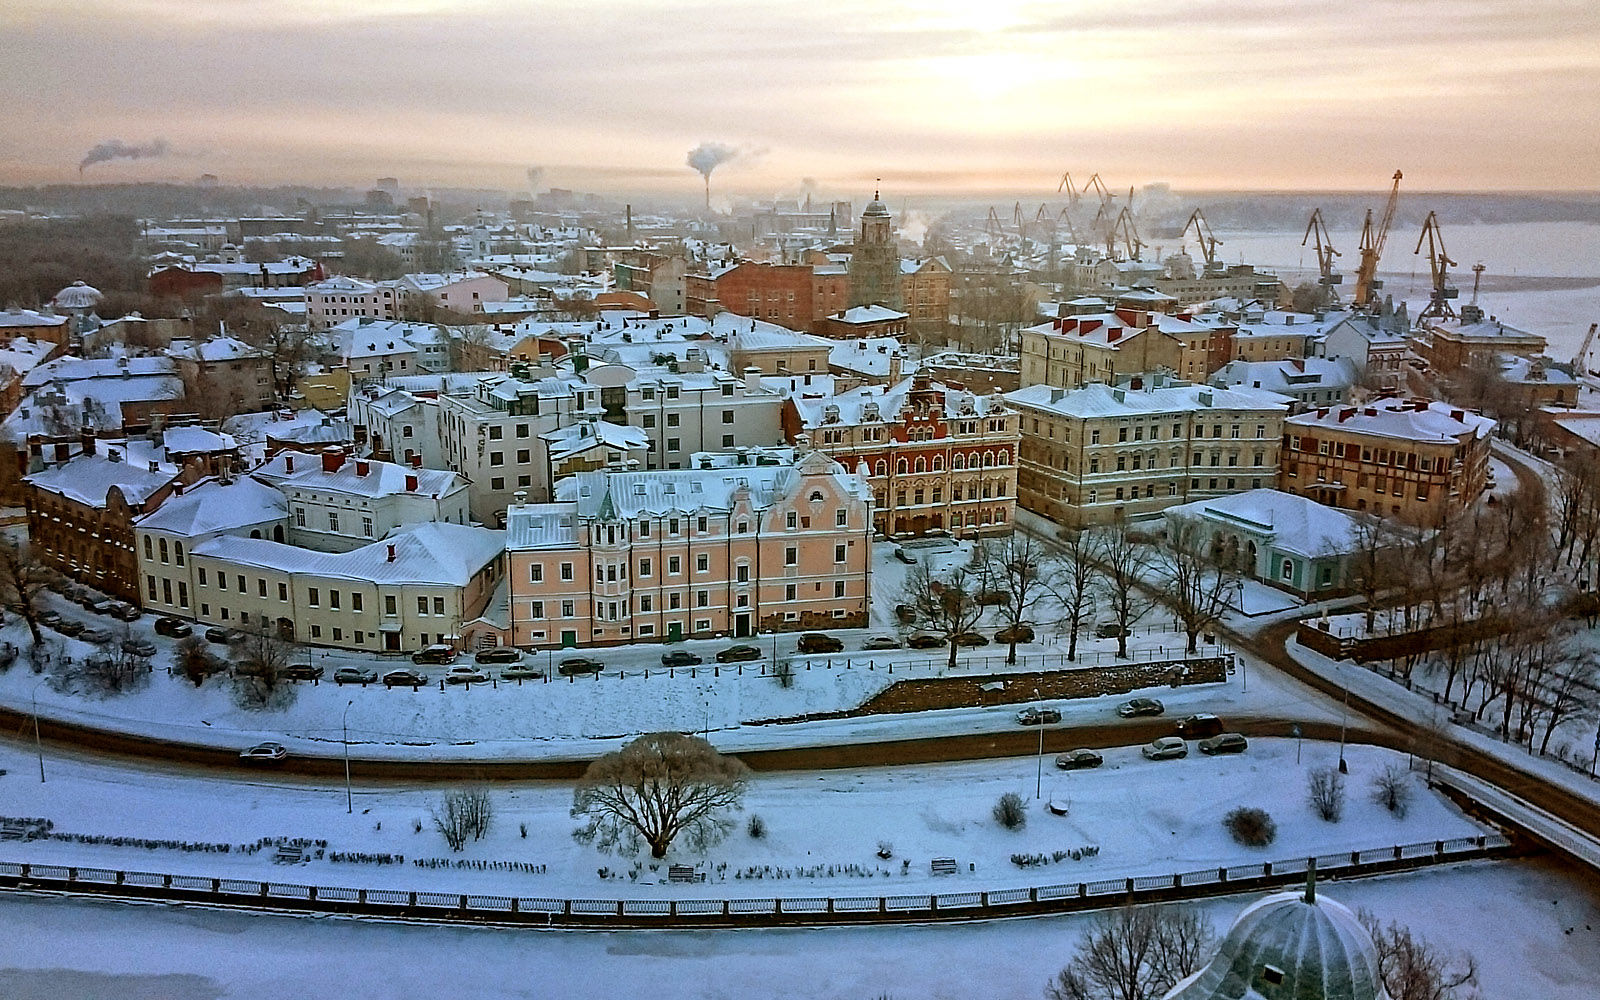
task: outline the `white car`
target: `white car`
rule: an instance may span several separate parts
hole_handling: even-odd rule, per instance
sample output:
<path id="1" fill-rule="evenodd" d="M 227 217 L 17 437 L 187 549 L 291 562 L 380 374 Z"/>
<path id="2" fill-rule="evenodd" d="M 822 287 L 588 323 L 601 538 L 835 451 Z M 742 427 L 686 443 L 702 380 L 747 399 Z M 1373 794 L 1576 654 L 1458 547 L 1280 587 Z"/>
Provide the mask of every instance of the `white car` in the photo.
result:
<path id="1" fill-rule="evenodd" d="M 1182 738 L 1172 736 L 1158 738 L 1142 748 L 1141 752 L 1145 758 L 1152 760 L 1161 760 L 1182 758 L 1187 756 L 1187 744 Z"/>
<path id="2" fill-rule="evenodd" d="M 488 675 L 474 666 L 468 665 L 459 665 L 451 668 L 445 675 L 446 683 L 453 684 L 486 683 L 490 680 Z"/>
<path id="3" fill-rule="evenodd" d="M 286 759 L 287 751 L 283 745 L 275 742 L 263 742 L 241 751 L 239 758 L 243 761 L 259 763 L 276 763 Z"/>

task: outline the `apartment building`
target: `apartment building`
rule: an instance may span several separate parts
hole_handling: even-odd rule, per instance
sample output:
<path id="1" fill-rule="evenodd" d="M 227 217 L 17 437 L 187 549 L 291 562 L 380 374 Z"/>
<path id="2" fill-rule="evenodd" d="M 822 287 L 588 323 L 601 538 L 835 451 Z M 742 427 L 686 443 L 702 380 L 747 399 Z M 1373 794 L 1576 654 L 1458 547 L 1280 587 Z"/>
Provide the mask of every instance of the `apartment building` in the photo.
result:
<path id="1" fill-rule="evenodd" d="M 1021 380 L 1024 386 L 1041 385 L 1072 389 L 1094 382 L 1111 383 L 1128 374 L 1161 371 L 1175 372 L 1184 367 L 1183 342 L 1151 322 L 1149 314 L 1125 310 L 1109 313 L 1058 318 L 1020 331 Z"/>
<path id="2" fill-rule="evenodd" d="M 507 547 L 512 643 L 533 648 L 679 639 L 697 635 L 752 636 L 759 631 L 861 627 L 867 623 L 870 580 L 870 496 L 866 483 L 820 452 L 810 452 L 794 464 L 629 472 L 587 472 L 559 482 L 554 503 L 515 505 L 508 512 Z"/>
<path id="3" fill-rule="evenodd" d="M 345 551 L 385 537 L 404 525 L 436 522 L 469 524 L 468 483 L 457 472 L 410 467 L 388 462 L 349 457 L 344 448 L 325 447 L 319 456 L 289 450 L 275 455 L 250 475 L 280 491 L 289 502 L 291 514 L 288 543 L 322 551 Z"/>
<path id="4" fill-rule="evenodd" d="M 401 300 L 398 290 L 392 283 L 374 283 L 346 276 L 336 276 L 327 280 L 307 285 L 305 289 L 306 315 L 309 324 L 314 330 L 340 323 L 353 317 L 393 320 L 399 316 Z"/>
<path id="5" fill-rule="evenodd" d="M 1005 399 L 1020 414 L 1021 434 L 1018 499 L 1022 507 L 1073 528 L 1152 516 L 1178 504 L 1275 485 L 1283 421 L 1291 400 L 1263 390 L 1201 386 L 1159 375 L 1136 376 L 1117 385 L 1094 383 L 1072 390 L 1037 384 L 1006 394 Z"/>
<path id="6" fill-rule="evenodd" d="M 231 412 L 256 412 L 272 408 L 275 399 L 272 356 L 267 352 L 231 337 L 219 336 L 197 342 L 184 339 L 174 340 L 164 353 L 175 361 L 187 394 L 198 409 Z"/>
<path id="7" fill-rule="evenodd" d="M 1370 511 L 1415 525 L 1434 526 L 1477 501 L 1486 486 L 1493 420 L 1443 402 L 1419 399 L 1386 398 L 1365 406 L 1324 407 L 1288 418 L 1284 426 L 1281 489 L 1342 509 Z"/>

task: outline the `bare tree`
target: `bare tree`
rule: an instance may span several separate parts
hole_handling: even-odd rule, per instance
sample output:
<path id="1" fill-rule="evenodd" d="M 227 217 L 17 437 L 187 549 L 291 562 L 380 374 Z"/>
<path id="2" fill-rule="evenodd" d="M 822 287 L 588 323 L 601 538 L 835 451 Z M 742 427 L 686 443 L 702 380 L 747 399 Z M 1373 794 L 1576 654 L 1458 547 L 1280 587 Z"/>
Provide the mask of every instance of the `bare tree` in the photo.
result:
<path id="1" fill-rule="evenodd" d="M 1350 566 L 1350 579 L 1352 587 L 1363 599 L 1365 607 L 1365 630 L 1370 633 L 1374 630 L 1379 599 L 1403 578 L 1402 564 L 1396 552 L 1400 537 L 1395 527 L 1376 514 L 1358 515 L 1357 526 Z"/>
<path id="2" fill-rule="evenodd" d="M 1390 763 L 1373 777 L 1371 787 L 1372 799 L 1398 818 L 1404 818 L 1409 810 L 1414 791 L 1409 769 L 1396 763 Z"/>
<path id="3" fill-rule="evenodd" d="M 270 630 L 264 629 L 260 631 L 245 633 L 243 641 L 233 648 L 235 702 L 244 708 L 254 710 L 275 710 L 284 708 L 293 701 L 295 692 L 293 685 L 283 674 L 292 661 L 293 647 Z"/>
<path id="4" fill-rule="evenodd" d="M 603 756 L 591 763 L 575 789 L 571 815 L 585 822 L 572 834 L 579 843 L 591 843 L 600 849 L 631 853 L 643 843 L 648 845 L 654 858 L 663 858 L 671 845 L 681 834 L 693 850 L 702 850 L 722 840 L 735 825 L 729 814 L 741 806 L 749 771 L 737 758 L 721 756 L 706 740 L 677 733 L 665 732 L 642 735 L 620 750 Z"/>
<path id="5" fill-rule="evenodd" d="M 990 548 L 988 555 L 990 585 L 996 593 L 1004 597 L 999 610 L 1009 634 L 1007 664 L 1015 664 L 1019 634 L 1024 626 L 1033 626 L 1033 613 L 1040 599 L 1047 593 L 1048 579 L 1053 571 L 1052 560 L 1044 544 L 1032 536 L 1014 531 Z"/>
<path id="6" fill-rule="evenodd" d="M 191 635 L 182 639 L 175 645 L 172 656 L 172 667 L 198 687 L 210 676 L 225 669 L 225 665 L 211 650 L 207 641 L 198 636 Z"/>
<path id="7" fill-rule="evenodd" d="M 466 326 L 448 328 L 452 368 L 457 371 L 479 370 L 489 368 L 488 347 L 493 339 L 493 328 L 483 324 L 470 324 Z"/>
<path id="8" fill-rule="evenodd" d="M 451 850 L 458 852 L 463 849 L 468 839 L 481 840 L 487 833 L 492 820 L 493 808 L 487 791 L 480 789 L 448 791 L 435 806 L 431 807 L 430 813 L 435 829 L 443 836 Z"/>
<path id="9" fill-rule="evenodd" d="M 1090 534 L 1077 530 L 1061 540 L 1059 557 L 1054 563 L 1054 571 L 1047 576 L 1046 585 L 1061 607 L 1058 628 L 1065 627 L 1069 638 L 1067 660 L 1075 660 L 1080 633 L 1093 619 L 1096 595 L 1098 587 Z"/>
<path id="10" fill-rule="evenodd" d="M 1308 775 L 1307 793 L 1308 801 L 1315 813 L 1325 821 L 1337 823 L 1342 818 L 1345 796 L 1343 775 L 1335 768 L 1330 766 L 1323 766 L 1311 770 Z"/>
<path id="11" fill-rule="evenodd" d="M 1118 657 L 1127 657 L 1127 641 L 1133 626 L 1147 614 L 1155 604 L 1146 594 L 1144 578 L 1150 569 L 1149 555 L 1143 545 L 1133 538 L 1126 523 L 1120 521 L 1112 525 L 1094 530 L 1092 551 L 1101 571 L 1101 589 L 1114 616 L 1113 622 L 1118 626 Z"/>
<path id="12" fill-rule="evenodd" d="M 14 609 L 27 622 L 35 647 L 44 642 L 38 619 L 39 609 L 38 596 L 58 574 L 35 558 L 27 541 L 18 541 L 8 536 L 0 536 L 0 595 L 6 605 Z"/>
<path id="13" fill-rule="evenodd" d="M 954 671 L 958 649 L 957 639 L 974 628 L 985 610 L 979 599 L 981 590 L 981 565 L 964 564 L 947 573 L 943 580 L 936 578 L 925 562 L 918 562 L 907 574 L 901 601 L 911 612 L 911 625 L 945 640 L 948 650 L 948 668 Z"/>
<path id="14" fill-rule="evenodd" d="M 1165 578 L 1164 599 L 1183 627 L 1187 637 L 1187 652 L 1196 653 L 1199 633 L 1218 622 L 1227 609 L 1227 599 L 1237 585 L 1237 578 L 1228 565 L 1216 557 L 1203 522 L 1193 517 L 1179 515 L 1168 518 L 1167 530 L 1157 547 L 1160 561 L 1159 571 Z"/>
<path id="15" fill-rule="evenodd" d="M 1385 925 L 1371 912 L 1362 909 L 1358 914 L 1359 921 L 1372 937 L 1376 950 L 1379 975 L 1391 1000 L 1476 1000 L 1480 995 L 1477 989 L 1478 977 L 1475 959 L 1469 954 L 1448 952 L 1411 933 L 1409 929 L 1393 922 Z"/>
<path id="16" fill-rule="evenodd" d="M 1208 922 L 1195 910 L 1170 906 L 1125 907 L 1096 914 L 1070 962 L 1045 986 L 1047 1000 L 1153 1000 L 1169 991 L 1176 983 L 1197 971 L 1213 949 L 1214 935 Z"/>

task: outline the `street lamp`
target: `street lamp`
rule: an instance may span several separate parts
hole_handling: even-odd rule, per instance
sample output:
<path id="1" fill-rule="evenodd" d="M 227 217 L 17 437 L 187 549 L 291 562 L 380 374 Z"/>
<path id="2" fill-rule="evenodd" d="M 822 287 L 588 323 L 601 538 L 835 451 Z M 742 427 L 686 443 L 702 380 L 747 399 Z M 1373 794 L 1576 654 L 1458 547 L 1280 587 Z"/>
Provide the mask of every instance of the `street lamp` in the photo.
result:
<path id="1" fill-rule="evenodd" d="M 348 738 L 348 727 L 347 723 L 349 710 L 353 703 L 353 699 L 348 701 L 342 717 L 344 763 L 347 797 L 347 814 L 353 813 L 353 806 L 350 777 L 350 764 Z"/>
<path id="2" fill-rule="evenodd" d="M 1039 726 L 1036 783 L 1036 801 L 1042 797 L 1042 761 L 1044 728 L 1042 703 L 1038 688 L 1034 688 L 1034 695 L 1037 709 L 1040 715 Z"/>
<path id="3" fill-rule="evenodd" d="M 1341 663 L 1338 669 L 1341 685 L 1343 689 L 1343 699 L 1341 717 L 1341 730 L 1339 760 L 1339 770 L 1341 774 L 1348 774 L 1348 767 L 1345 757 L 1348 713 L 1349 693 L 1348 683 L 1343 676 L 1343 667 Z"/>
<path id="4" fill-rule="evenodd" d="M 31 693 L 33 726 L 41 783 L 45 783 L 45 774 L 39 728 L 37 706 L 37 689 L 48 678 L 41 678 L 34 686 Z"/>

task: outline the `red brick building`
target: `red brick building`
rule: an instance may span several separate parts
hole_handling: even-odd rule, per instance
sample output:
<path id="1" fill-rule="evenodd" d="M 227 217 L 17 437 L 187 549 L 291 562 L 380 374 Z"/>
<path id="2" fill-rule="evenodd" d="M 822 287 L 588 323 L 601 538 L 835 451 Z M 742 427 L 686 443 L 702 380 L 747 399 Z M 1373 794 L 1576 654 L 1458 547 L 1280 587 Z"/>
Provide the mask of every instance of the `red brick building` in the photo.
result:
<path id="1" fill-rule="evenodd" d="M 814 321 L 813 292 L 813 267 L 808 264 L 779 264 L 744 262 L 724 272 L 715 279 L 716 296 L 723 310 L 737 314 L 767 320 L 795 330 L 810 332 Z"/>

